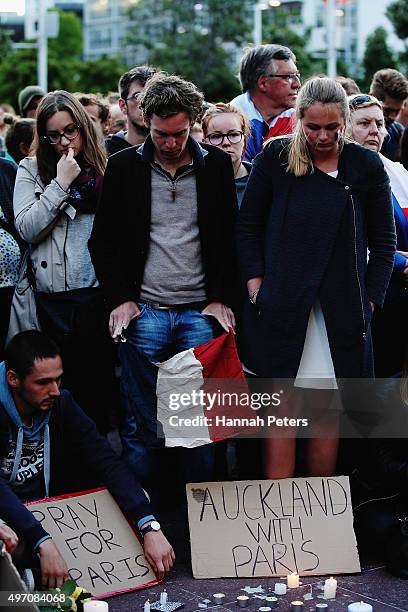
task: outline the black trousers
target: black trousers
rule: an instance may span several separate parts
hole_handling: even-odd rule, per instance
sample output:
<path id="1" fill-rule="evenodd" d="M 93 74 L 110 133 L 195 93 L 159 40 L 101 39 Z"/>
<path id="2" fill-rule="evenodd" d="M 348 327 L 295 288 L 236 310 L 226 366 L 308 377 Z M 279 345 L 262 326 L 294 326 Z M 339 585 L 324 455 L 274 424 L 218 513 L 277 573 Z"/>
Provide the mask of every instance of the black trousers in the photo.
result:
<path id="1" fill-rule="evenodd" d="M 9 324 L 10 316 L 10 311 L 12 299 L 14 291 L 14 287 L 5 287 L 0 289 L 0 362 L 4 360 L 4 351 Z"/>
<path id="2" fill-rule="evenodd" d="M 38 316 L 41 327 L 60 347 L 64 370 L 62 385 L 70 391 L 76 401 L 88 416 L 93 419 L 100 433 L 106 434 L 110 427 L 110 415 L 118 409 L 119 397 L 114 371 L 115 352 L 113 342 L 110 337 L 101 294 L 98 289 L 83 289 L 56 294 L 36 294 Z"/>

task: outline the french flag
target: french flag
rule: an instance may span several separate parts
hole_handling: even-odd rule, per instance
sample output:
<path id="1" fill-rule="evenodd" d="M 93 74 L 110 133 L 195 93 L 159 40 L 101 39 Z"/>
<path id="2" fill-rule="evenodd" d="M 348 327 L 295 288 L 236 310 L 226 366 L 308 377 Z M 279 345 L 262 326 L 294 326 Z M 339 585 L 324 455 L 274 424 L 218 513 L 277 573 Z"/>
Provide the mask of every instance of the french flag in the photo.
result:
<path id="1" fill-rule="evenodd" d="M 250 393 L 237 351 L 234 331 L 230 331 L 202 345 L 178 353 L 166 361 L 152 364 L 134 347 L 126 347 L 132 351 L 132 376 L 138 377 L 138 387 L 142 388 L 141 397 L 129 397 L 142 439 L 153 444 L 157 438 L 164 438 L 166 447 L 181 446 L 191 448 L 244 434 L 255 433 L 254 422 L 256 414 L 250 406 Z M 150 426 L 144 417 L 147 413 L 158 418 L 150 418 Z"/>

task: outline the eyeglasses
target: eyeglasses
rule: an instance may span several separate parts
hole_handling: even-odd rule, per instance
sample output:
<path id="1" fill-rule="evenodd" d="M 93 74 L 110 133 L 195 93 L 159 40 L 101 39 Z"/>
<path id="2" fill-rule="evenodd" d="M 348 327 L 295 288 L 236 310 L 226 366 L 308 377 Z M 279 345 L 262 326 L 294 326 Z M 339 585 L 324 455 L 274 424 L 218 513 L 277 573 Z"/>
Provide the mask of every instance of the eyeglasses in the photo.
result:
<path id="1" fill-rule="evenodd" d="M 222 144 L 226 137 L 230 144 L 237 144 L 242 140 L 243 136 L 243 132 L 239 131 L 231 131 L 227 133 L 217 133 L 207 134 L 206 139 L 213 145 L 218 146 Z"/>
<path id="2" fill-rule="evenodd" d="M 287 81 L 287 83 L 291 84 L 296 80 L 300 82 L 301 80 L 301 74 L 298 72 L 294 73 L 286 74 L 270 74 L 266 75 L 267 77 L 274 78 L 281 78 Z"/>
<path id="3" fill-rule="evenodd" d="M 138 100 L 142 94 L 142 92 L 135 92 L 129 96 L 125 98 L 125 101 L 131 101 L 135 102 L 138 101 Z"/>
<path id="4" fill-rule="evenodd" d="M 78 135 L 81 127 L 75 124 L 71 124 L 66 126 L 63 131 L 59 132 L 60 131 L 49 131 L 43 138 L 47 140 L 50 144 L 55 145 L 61 142 L 62 137 L 64 137 L 69 141 L 73 141 Z"/>

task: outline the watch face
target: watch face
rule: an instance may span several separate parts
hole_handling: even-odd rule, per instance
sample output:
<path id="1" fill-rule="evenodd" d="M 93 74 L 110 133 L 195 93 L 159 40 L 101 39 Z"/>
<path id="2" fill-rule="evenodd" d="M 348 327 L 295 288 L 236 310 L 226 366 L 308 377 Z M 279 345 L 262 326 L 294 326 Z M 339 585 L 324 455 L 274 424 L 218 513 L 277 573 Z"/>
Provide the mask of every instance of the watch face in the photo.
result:
<path id="1" fill-rule="evenodd" d="M 155 531 L 159 531 L 161 528 L 160 523 L 156 521 L 152 521 L 150 525 L 151 528 Z"/>

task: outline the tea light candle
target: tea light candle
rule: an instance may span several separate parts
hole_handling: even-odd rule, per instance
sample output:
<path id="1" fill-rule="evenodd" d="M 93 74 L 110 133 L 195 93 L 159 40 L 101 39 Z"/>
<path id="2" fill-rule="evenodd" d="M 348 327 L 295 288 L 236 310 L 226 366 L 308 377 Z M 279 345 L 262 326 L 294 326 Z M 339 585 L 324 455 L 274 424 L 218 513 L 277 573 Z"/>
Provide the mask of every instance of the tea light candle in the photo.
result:
<path id="1" fill-rule="evenodd" d="M 299 600 L 295 601 L 292 601 L 291 604 L 291 611 L 294 612 L 303 612 L 303 610 L 304 602 Z"/>
<path id="2" fill-rule="evenodd" d="M 150 602 L 148 598 L 144 604 L 144 612 L 150 612 Z M 84 612 L 87 612 L 85 606 L 84 607 Z"/>
<path id="3" fill-rule="evenodd" d="M 84 612 L 108 612 L 109 608 L 108 603 L 103 601 L 96 600 L 92 600 L 88 602 L 84 602 L 83 607 Z"/>
<path id="4" fill-rule="evenodd" d="M 265 599 L 265 603 L 273 609 L 276 607 L 277 607 L 279 601 L 277 597 L 273 596 L 267 596 Z"/>
<path id="5" fill-rule="evenodd" d="M 332 577 L 330 578 L 325 580 L 324 587 L 324 593 L 323 595 L 325 599 L 333 599 L 336 597 L 337 581 L 337 580 Z"/>
<path id="6" fill-rule="evenodd" d="M 317 603 L 315 608 L 316 612 L 328 612 L 329 607 L 328 604 L 324 603 Z"/>
<path id="7" fill-rule="evenodd" d="M 288 588 L 295 588 L 299 587 L 299 575 L 295 572 L 293 573 L 288 575 L 287 578 L 287 584 Z"/>
<path id="8" fill-rule="evenodd" d="M 361 601 L 362 602 L 353 603 L 348 606 L 348 612 L 373 612 L 373 608 L 371 605 Z"/>
<path id="9" fill-rule="evenodd" d="M 160 595 L 160 604 L 162 605 L 166 604 L 168 599 L 168 595 L 165 589 Z"/>
<path id="10" fill-rule="evenodd" d="M 248 606 L 249 601 L 249 597 L 246 595 L 240 595 L 238 596 L 237 597 L 237 602 L 238 606 L 243 608 Z"/>
<path id="11" fill-rule="evenodd" d="M 222 605 L 224 601 L 225 597 L 225 594 L 223 593 L 217 593 L 213 594 L 213 599 L 214 603 L 218 605 Z"/>
<path id="12" fill-rule="evenodd" d="M 277 595 L 285 595 L 287 591 L 287 587 L 285 583 L 277 583 L 275 584 L 274 593 Z"/>
<path id="13" fill-rule="evenodd" d="M 263 606 L 258 609 L 258 612 L 271 612 L 271 607 L 267 606 Z"/>

